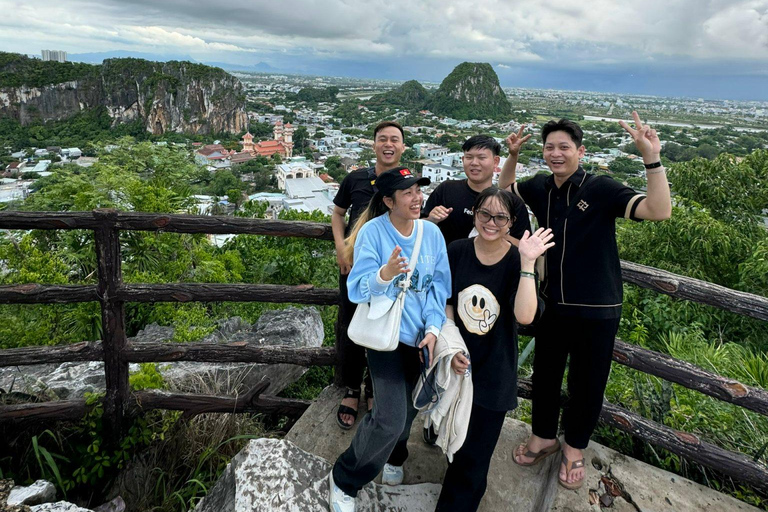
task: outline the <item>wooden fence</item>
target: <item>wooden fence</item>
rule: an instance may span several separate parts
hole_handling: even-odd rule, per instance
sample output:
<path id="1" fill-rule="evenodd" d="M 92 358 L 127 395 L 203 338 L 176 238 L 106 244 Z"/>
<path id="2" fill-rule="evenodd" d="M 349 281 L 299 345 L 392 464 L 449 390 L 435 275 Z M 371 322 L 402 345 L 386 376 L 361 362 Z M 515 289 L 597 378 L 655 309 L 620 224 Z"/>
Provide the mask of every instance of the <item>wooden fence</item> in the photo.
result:
<path id="1" fill-rule="evenodd" d="M 216 345 L 197 343 L 142 343 L 138 346 L 128 342 L 125 330 L 125 302 L 249 301 L 330 305 L 338 302 L 338 289 L 317 289 L 310 285 L 290 286 L 256 284 L 123 284 L 119 235 L 122 230 L 218 234 L 242 234 L 301 237 L 332 240 L 331 226 L 319 223 L 207 216 L 125 213 L 112 210 L 96 210 L 92 212 L 63 213 L 43 212 L 0 212 L 0 229 L 84 229 L 94 231 L 98 263 L 98 285 L 54 285 L 32 284 L 0 286 L 0 303 L 67 303 L 97 301 L 101 304 L 103 342 L 85 342 L 56 347 L 34 347 L 0 350 L 0 366 L 19 366 L 48 363 L 104 361 L 107 391 L 103 400 L 106 435 L 120 438 L 127 416 L 151 409 L 178 409 L 189 415 L 211 412 L 269 412 L 300 417 L 310 402 L 281 398 L 265 394 L 269 382 L 264 382 L 240 397 L 167 393 L 158 391 L 129 392 L 128 363 L 183 361 L 273 363 L 291 363 L 305 366 L 334 364 L 336 360 L 334 348 L 310 348 L 296 349 L 256 346 L 243 342 Z M 754 459 L 707 443 L 694 434 L 677 431 L 606 402 L 600 421 L 768 493 L 768 467 Z M 768 391 L 705 371 L 692 364 L 617 340 L 613 358 L 618 363 L 768 416 Z M 623 280 L 676 298 L 694 301 L 768 322 L 768 299 L 630 262 L 622 262 Z M 22 425 L 31 421 L 80 419 L 89 410 L 84 399 L 0 406 L 0 424 Z M 531 382 L 521 378 L 519 395 L 530 398 Z"/>

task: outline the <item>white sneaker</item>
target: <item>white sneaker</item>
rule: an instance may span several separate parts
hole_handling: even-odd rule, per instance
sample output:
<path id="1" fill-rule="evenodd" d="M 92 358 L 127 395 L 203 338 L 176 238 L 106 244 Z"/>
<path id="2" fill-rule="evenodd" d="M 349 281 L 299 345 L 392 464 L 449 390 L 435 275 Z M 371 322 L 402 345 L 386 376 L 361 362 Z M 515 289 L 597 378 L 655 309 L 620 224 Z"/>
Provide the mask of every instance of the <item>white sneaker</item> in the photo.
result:
<path id="1" fill-rule="evenodd" d="M 340 488 L 336 486 L 333 480 L 332 471 L 329 475 L 329 487 L 330 491 L 329 493 L 330 497 L 329 498 L 330 512 L 355 512 L 355 498 L 344 493 Z"/>
<path id="2" fill-rule="evenodd" d="M 383 471 L 382 478 L 382 485 L 388 485 L 393 486 L 402 484 L 404 476 L 403 470 L 403 466 L 396 466 L 388 464 L 385 464 Z"/>

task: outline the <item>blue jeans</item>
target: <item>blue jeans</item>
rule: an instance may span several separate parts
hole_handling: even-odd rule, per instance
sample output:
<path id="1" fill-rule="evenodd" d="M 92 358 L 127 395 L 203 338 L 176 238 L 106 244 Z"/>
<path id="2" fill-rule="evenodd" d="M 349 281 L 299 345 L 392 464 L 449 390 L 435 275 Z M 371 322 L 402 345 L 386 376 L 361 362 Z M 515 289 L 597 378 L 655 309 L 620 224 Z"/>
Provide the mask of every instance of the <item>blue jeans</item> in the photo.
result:
<path id="1" fill-rule="evenodd" d="M 373 480 L 383 469 L 385 462 L 400 467 L 408 457 L 407 442 L 413 420 L 418 412 L 413 406 L 412 393 L 415 382 L 419 375 L 419 352 L 417 348 L 400 343 L 396 350 L 389 352 L 367 351 L 368 365 L 373 384 L 375 399 L 373 411 L 364 417 L 348 449 L 340 455 L 333 467 L 333 478 L 336 485 L 348 495 L 355 496 L 362 487 Z"/>

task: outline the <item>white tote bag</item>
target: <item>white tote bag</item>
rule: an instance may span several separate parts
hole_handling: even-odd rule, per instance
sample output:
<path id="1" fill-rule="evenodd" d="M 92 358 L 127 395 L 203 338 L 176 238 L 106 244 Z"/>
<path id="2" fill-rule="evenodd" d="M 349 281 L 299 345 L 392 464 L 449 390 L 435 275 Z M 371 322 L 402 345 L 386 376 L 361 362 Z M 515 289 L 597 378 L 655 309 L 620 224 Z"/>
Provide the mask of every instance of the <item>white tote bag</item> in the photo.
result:
<path id="1" fill-rule="evenodd" d="M 423 233 L 421 220 L 415 220 L 416 238 L 413 254 L 409 262 L 413 266 L 400 284 L 401 290 L 394 301 L 385 295 L 372 296 L 371 302 L 358 304 L 348 328 L 348 336 L 355 343 L 366 348 L 378 351 L 392 351 L 397 348 L 399 341 L 400 324 L 407 290 L 410 286 L 410 279 L 417 263 Z"/>

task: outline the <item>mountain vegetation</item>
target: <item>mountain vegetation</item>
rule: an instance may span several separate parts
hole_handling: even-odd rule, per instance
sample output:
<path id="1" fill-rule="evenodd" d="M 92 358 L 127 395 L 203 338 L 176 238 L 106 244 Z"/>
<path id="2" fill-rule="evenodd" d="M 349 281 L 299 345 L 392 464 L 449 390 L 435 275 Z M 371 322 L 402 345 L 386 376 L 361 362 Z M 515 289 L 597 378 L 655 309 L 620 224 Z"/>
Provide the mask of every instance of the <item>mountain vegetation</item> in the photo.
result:
<path id="1" fill-rule="evenodd" d="M 373 97 L 365 103 L 370 107 L 385 106 L 398 108 L 406 110 L 421 110 L 427 108 L 430 95 L 428 90 L 423 87 L 417 80 L 409 80 L 398 87 L 394 89 Z"/>
<path id="2" fill-rule="evenodd" d="M 458 119 L 500 119 L 507 120 L 511 114 L 511 105 L 500 85 L 498 76 L 489 63 L 474 63 L 464 62 L 456 67 L 443 81 L 429 102 L 429 108 L 433 113 Z"/>

